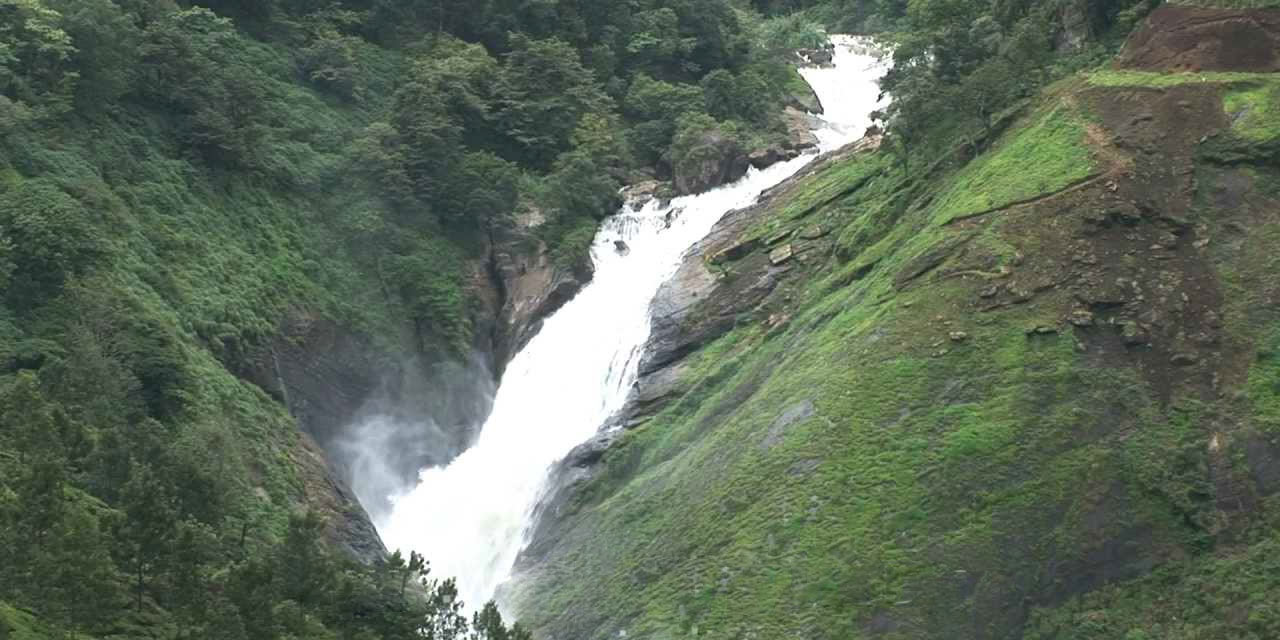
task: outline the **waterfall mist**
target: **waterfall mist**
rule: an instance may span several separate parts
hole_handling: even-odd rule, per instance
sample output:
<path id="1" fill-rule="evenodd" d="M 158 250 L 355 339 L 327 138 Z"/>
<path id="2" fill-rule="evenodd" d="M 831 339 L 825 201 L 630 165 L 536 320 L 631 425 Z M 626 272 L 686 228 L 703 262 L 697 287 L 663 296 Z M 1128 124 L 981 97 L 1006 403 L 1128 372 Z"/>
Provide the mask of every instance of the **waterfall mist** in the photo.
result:
<path id="1" fill-rule="evenodd" d="M 330 460 L 376 524 L 391 515 L 393 496 L 404 493 L 416 485 L 419 470 L 447 464 L 475 442 L 484 420 L 490 414 L 497 387 L 491 369 L 480 355 L 474 354 L 464 362 L 444 364 L 432 369 L 425 369 L 416 361 L 399 363 L 382 383 L 378 390 L 357 412 L 350 424 L 331 436 L 324 445 Z"/>

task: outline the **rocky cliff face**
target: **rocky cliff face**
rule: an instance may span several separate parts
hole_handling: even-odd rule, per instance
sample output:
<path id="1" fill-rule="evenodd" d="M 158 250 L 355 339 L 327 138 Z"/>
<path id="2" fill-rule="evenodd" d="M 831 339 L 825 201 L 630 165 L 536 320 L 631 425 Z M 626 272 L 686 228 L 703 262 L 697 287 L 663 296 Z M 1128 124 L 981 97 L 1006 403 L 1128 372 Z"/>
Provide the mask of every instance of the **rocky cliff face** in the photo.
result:
<path id="1" fill-rule="evenodd" d="M 410 483 L 422 467 L 446 463 L 471 442 L 490 410 L 493 390 L 507 363 L 537 333 L 543 321 L 571 299 L 593 278 L 589 259 L 570 265 L 556 259 L 538 232 L 545 219 L 538 210 L 522 210 L 510 226 L 494 231 L 481 241 L 480 258 L 469 265 L 467 298 L 473 300 L 474 352 L 462 360 L 424 344 L 415 327 L 402 326 L 396 335 L 372 336 L 298 309 L 283 320 L 276 341 L 251 356 L 240 373 L 288 406 L 306 432 L 296 456 L 310 479 L 314 504 L 330 515 L 331 537 L 366 561 L 376 559 L 383 551 L 368 515 L 352 488 L 355 471 L 349 444 L 358 437 L 352 430 L 370 416 L 387 413 L 398 426 L 422 425 L 415 431 L 399 430 L 386 439 L 376 456 L 401 482 Z M 801 83 L 783 115 L 786 141 L 748 154 L 733 141 L 713 132 L 701 140 L 701 153 L 677 169 L 672 184 L 648 183 L 647 197 L 699 192 L 740 178 L 750 166 L 762 168 L 794 157 L 817 146 L 808 113 L 823 109 L 810 89 Z M 364 505 L 373 510 L 385 505 Z"/>
<path id="2" fill-rule="evenodd" d="M 499 370 L 537 333 L 543 321 L 576 295 L 591 279 L 593 267 L 589 261 L 578 264 L 566 265 L 557 263 L 543 240 L 536 234 L 543 221 L 540 211 L 527 211 L 517 217 L 514 226 L 497 233 L 493 239 L 489 267 L 493 290 L 499 301 L 493 327 L 493 359 Z"/>
<path id="3" fill-rule="evenodd" d="M 376 561 L 384 551 L 365 507 L 374 510 L 386 505 L 361 505 L 352 486 L 358 472 L 353 444 L 370 434 L 356 433 L 364 419 L 387 413 L 396 431 L 379 438 L 378 449 L 358 452 L 372 456 L 402 483 L 410 483 L 422 467 L 447 462 L 470 443 L 490 410 L 493 390 L 507 362 L 536 332 L 542 320 L 574 296 L 591 278 L 590 264 L 560 266 L 552 258 L 536 231 L 541 221 L 535 213 L 526 213 L 509 229 L 496 234 L 484 245 L 484 257 L 471 265 L 469 298 L 476 301 L 473 317 L 475 332 L 474 353 L 463 360 L 422 345 L 414 326 L 403 326 L 399 335 L 373 336 L 297 309 L 282 322 L 277 339 L 252 357 L 242 374 L 286 405 L 305 431 L 293 458 L 306 479 L 308 500 L 329 518 L 330 538 L 365 562 Z"/>
<path id="4" fill-rule="evenodd" d="M 974 638 L 1124 638 L 1162 628 L 1193 637 L 1265 637 L 1278 630 L 1268 604 L 1280 596 L 1280 578 L 1247 570 L 1275 554 L 1280 460 L 1279 344 L 1280 122 L 1273 109 L 1280 87 L 1266 53 L 1235 51 L 1231 41 L 1274 39 L 1276 11 L 1226 12 L 1165 6 L 1132 40 L 1114 69 L 1079 75 L 1028 107 L 989 152 L 955 170 L 942 163 L 906 176 L 890 156 L 848 148 L 774 190 L 757 206 L 728 215 L 689 256 L 654 304 L 654 328 L 632 404 L 617 422 L 629 427 L 581 447 L 565 462 L 559 496 L 547 504 L 510 596 L 523 619 L 547 637 Z M 1233 74 L 1163 75 L 1166 69 L 1212 69 Z"/>

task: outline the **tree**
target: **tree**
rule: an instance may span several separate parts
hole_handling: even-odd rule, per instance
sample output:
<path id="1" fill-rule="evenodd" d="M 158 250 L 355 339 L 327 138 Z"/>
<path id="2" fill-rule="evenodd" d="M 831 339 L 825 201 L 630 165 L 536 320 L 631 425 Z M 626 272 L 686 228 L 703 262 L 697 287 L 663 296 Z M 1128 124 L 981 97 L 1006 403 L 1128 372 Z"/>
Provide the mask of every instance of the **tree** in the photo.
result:
<path id="1" fill-rule="evenodd" d="M 76 95 L 76 108 L 82 111 L 96 111 L 122 95 L 130 89 L 142 34 L 134 19 L 112 0 L 45 0 L 62 14 L 61 25 L 75 47 L 69 59 L 78 76 Z"/>
<path id="2" fill-rule="evenodd" d="M 516 166 L 488 152 L 474 152 L 465 154 L 449 176 L 443 191 L 439 196 L 438 210 L 445 221 L 452 223 L 463 223 L 467 226 L 485 229 L 507 218 L 514 209 L 518 196 L 518 171 Z"/>
<path id="3" fill-rule="evenodd" d="M 425 572 L 425 559 L 415 551 L 411 551 L 410 560 L 406 562 L 401 551 L 397 549 L 387 560 L 386 566 L 399 584 L 398 593 L 400 599 L 404 597 L 411 578 L 416 578 Z"/>
<path id="4" fill-rule="evenodd" d="M 93 216 L 82 204 L 51 181 L 37 178 L 22 181 L 15 187 L 0 191 L 0 230 L 9 241 L 11 252 L 8 257 L 11 268 L 11 287 L 4 292 L 19 309 L 26 309 L 57 291 L 69 277 L 83 272 L 103 253 L 91 223 Z"/>
<path id="5" fill-rule="evenodd" d="M 730 71 L 723 69 L 718 69 L 704 76 L 700 83 L 706 104 L 706 111 L 711 115 L 718 118 L 729 118 L 736 112 L 738 94 L 737 93 L 736 80 Z"/>
<path id="6" fill-rule="evenodd" d="M 598 113 L 584 115 L 572 137 L 573 150 L 585 153 L 603 171 L 619 177 L 622 172 L 633 166 L 635 162 L 632 151 L 624 136 L 618 134 L 624 127 L 620 119 L 609 114 Z"/>
<path id="7" fill-rule="evenodd" d="M 398 90 L 393 100 L 391 124 L 396 134 L 392 144 L 399 148 L 399 161 L 403 163 L 403 173 L 414 195 L 426 202 L 431 202 L 443 192 L 460 156 L 463 132 L 462 126 L 450 112 L 446 98 L 431 83 L 411 82 Z"/>
<path id="8" fill-rule="evenodd" d="M 469 640 L 531 640 L 531 634 L 517 624 L 509 628 L 505 624 L 501 615 L 495 603 L 491 601 L 473 616 Z"/>
<path id="9" fill-rule="evenodd" d="M 71 60 L 77 51 L 70 36 L 61 28 L 62 15 L 45 5 L 42 0 L 0 0 L 0 93 L 11 100 L 31 105 L 40 116 L 60 116 L 70 109 L 78 75 Z"/>
<path id="10" fill-rule="evenodd" d="M 280 590 L 283 597 L 305 605 L 315 605 L 320 603 L 328 590 L 332 576 L 332 569 L 329 557 L 320 543 L 324 523 L 316 512 L 308 511 L 291 515 L 284 540 L 276 554 L 277 577 L 280 582 Z"/>
<path id="11" fill-rule="evenodd" d="M 229 19 L 219 17 L 203 6 L 163 14 L 147 29 L 141 46 L 140 89 L 145 97 L 180 114 L 186 144 L 208 162 L 239 168 L 257 169 L 262 167 L 260 151 L 269 134 L 264 113 L 268 90 L 263 72 L 243 59 L 246 46 Z"/>
<path id="12" fill-rule="evenodd" d="M 464 638 L 468 628 L 468 621 L 462 612 L 464 603 L 459 599 L 455 581 L 451 579 L 436 581 L 423 577 L 422 584 L 427 593 L 420 625 L 418 630 L 426 640 L 452 640 Z"/>
<path id="13" fill-rule="evenodd" d="M 685 113 L 702 113 L 705 103 L 703 92 L 697 87 L 681 84 L 671 84 L 640 73 L 633 81 L 624 100 L 624 113 L 634 124 L 628 132 L 629 141 L 639 161 L 646 164 L 656 164 L 668 150 L 676 129 L 676 123 Z"/>
<path id="14" fill-rule="evenodd" d="M 498 106 L 497 119 L 502 133 L 513 141 L 521 151 L 518 159 L 533 167 L 546 168 L 567 148 L 581 118 L 588 113 L 608 111 L 612 103 L 581 63 L 576 50 L 560 39 L 534 40 L 519 34 L 511 34 L 511 50 L 504 56 L 502 69 L 496 89 Z"/>
<path id="15" fill-rule="evenodd" d="M 124 515 L 116 527 L 117 551 L 132 575 L 136 609 L 141 612 L 149 580 L 157 570 L 161 562 L 172 553 L 177 515 L 168 487 L 147 463 L 133 459 L 128 480 L 122 488 L 119 502 Z"/>
<path id="16" fill-rule="evenodd" d="M 1001 58 L 994 58 L 984 63 L 969 76 L 956 92 L 956 98 L 953 102 L 956 106 L 968 112 L 980 127 L 983 141 L 989 141 L 992 137 L 992 119 L 996 113 L 1011 101 L 1013 97 L 1019 93 L 1018 81 L 1011 65 Z"/>
<path id="17" fill-rule="evenodd" d="M 559 215 L 573 217 L 587 217 L 600 219 L 616 211 L 621 204 L 618 194 L 621 185 L 618 180 L 600 171 L 594 159 L 583 150 L 576 150 L 563 154 L 557 161 L 556 166 L 548 181 L 552 195 L 552 201 Z"/>
<path id="18" fill-rule="evenodd" d="M 9 466 L 0 458 L 0 471 L 4 471 L 12 485 L 0 484 L 0 580 L 0 592 L 28 604 L 52 618 L 74 624 L 89 624 L 102 619 L 114 606 L 114 569 L 99 529 L 99 523 L 85 496 L 71 485 L 72 462 L 68 456 L 68 444 L 81 439 L 81 429 L 41 392 L 39 380 L 33 372 L 20 372 L 0 399 L 0 446 L 17 453 L 16 465 Z"/>
<path id="19" fill-rule="evenodd" d="M 356 58 L 355 49 L 361 43 L 358 38 L 342 34 L 332 25 L 317 29 L 311 37 L 311 41 L 298 53 L 298 68 L 313 85 L 346 99 L 356 100 L 362 97 L 364 88 L 361 81 L 361 75 Z"/>
<path id="20" fill-rule="evenodd" d="M 678 71 L 680 61 L 685 59 L 696 44 L 695 38 L 682 37 L 680 26 L 680 17 L 672 8 L 662 7 L 653 10 L 641 12 L 635 16 L 632 33 L 625 49 L 630 66 L 666 69 L 670 72 Z"/>

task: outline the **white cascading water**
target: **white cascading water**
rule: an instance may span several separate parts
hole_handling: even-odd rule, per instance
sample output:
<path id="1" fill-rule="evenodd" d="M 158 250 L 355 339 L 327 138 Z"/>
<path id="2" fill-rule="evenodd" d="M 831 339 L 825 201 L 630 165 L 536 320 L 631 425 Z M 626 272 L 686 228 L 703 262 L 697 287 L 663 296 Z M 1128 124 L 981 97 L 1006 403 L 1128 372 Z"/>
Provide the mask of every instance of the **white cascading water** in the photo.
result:
<path id="1" fill-rule="evenodd" d="M 490 413 L 476 443 L 447 466 L 422 470 L 417 488 L 393 498 L 393 512 L 376 524 L 389 549 L 416 550 L 428 559 L 434 576 L 456 577 L 462 600 L 473 609 L 492 598 L 498 586 L 509 577 L 552 466 L 576 446 L 594 436 L 608 417 L 620 410 L 635 379 L 640 352 L 649 335 L 649 306 L 660 285 L 674 273 L 684 252 L 707 234 L 724 213 L 753 204 L 764 190 L 793 175 L 817 156 L 812 153 L 750 174 L 735 183 L 705 193 L 673 199 L 665 208 L 653 200 L 636 212 L 629 206 L 605 222 L 592 247 L 596 270 L 594 280 L 544 324 L 540 332 L 508 365 Z M 859 138 L 870 123 L 869 115 L 879 102 L 877 81 L 886 67 L 864 40 L 837 35 L 833 67 L 801 70 L 827 111 L 814 125 L 823 153 Z M 628 251 L 615 250 L 615 240 L 625 241 Z"/>

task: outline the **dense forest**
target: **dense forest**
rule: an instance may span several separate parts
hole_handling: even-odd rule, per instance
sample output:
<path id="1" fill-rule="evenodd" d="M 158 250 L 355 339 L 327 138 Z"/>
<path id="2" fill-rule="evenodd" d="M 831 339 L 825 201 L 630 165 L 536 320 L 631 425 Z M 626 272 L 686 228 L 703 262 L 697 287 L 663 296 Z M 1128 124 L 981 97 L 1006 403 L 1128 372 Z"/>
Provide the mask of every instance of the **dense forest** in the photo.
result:
<path id="1" fill-rule="evenodd" d="M 98 637 L 460 637 L 467 634 L 447 582 L 420 584 L 425 567 L 397 560 L 361 567 L 329 546 L 312 506 L 320 480 L 282 403 L 240 375 L 252 353 L 279 332 L 283 316 L 299 307 L 381 336 L 401 318 L 418 331 L 412 349 L 441 360 L 465 355 L 473 335 L 464 268 L 480 240 L 522 209 L 537 209 L 549 220 L 540 231 L 562 260 L 581 260 L 598 220 L 617 208 L 619 186 L 642 174 L 665 175 L 698 145 L 693 131 L 714 130 L 750 141 L 780 134 L 779 105 L 796 76 L 760 14 L 725 1 L 561 2 L 238 1 L 191 3 L 163 0 L 3 0 L 0 4 L 0 388 L 0 630 L 31 634 L 82 633 Z M 494 609 L 472 624 L 472 637 L 507 638 Z"/>
<path id="2" fill-rule="evenodd" d="M 546 216 L 540 232 L 559 260 L 583 260 L 599 220 L 618 208 L 620 186 L 646 178 L 664 179 L 700 153 L 708 132 L 755 149 L 785 136 L 781 109 L 798 82 L 788 52 L 822 43 L 825 32 L 874 32 L 893 44 L 895 67 L 882 86 L 894 99 L 883 119 L 892 155 L 907 174 L 942 159 L 961 164 L 981 154 L 1023 100 L 1064 74 L 1102 62 L 1155 1 L 777 0 L 509 0 L 412 2 L 399 0 L 0 0 L 0 637 L 311 638 L 525 638 L 489 606 L 467 621 L 447 576 L 433 576 L 416 556 L 364 566 L 331 547 L 310 504 L 316 471 L 301 460 L 298 427 L 280 401 L 241 375 L 250 354 L 278 334 L 282 318 L 299 307 L 378 335 L 396 318 L 416 327 L 413 349 L 436 358 L 463 357 L 475 337 L 464 267 L 481 240 L 525 210 Z"/>

